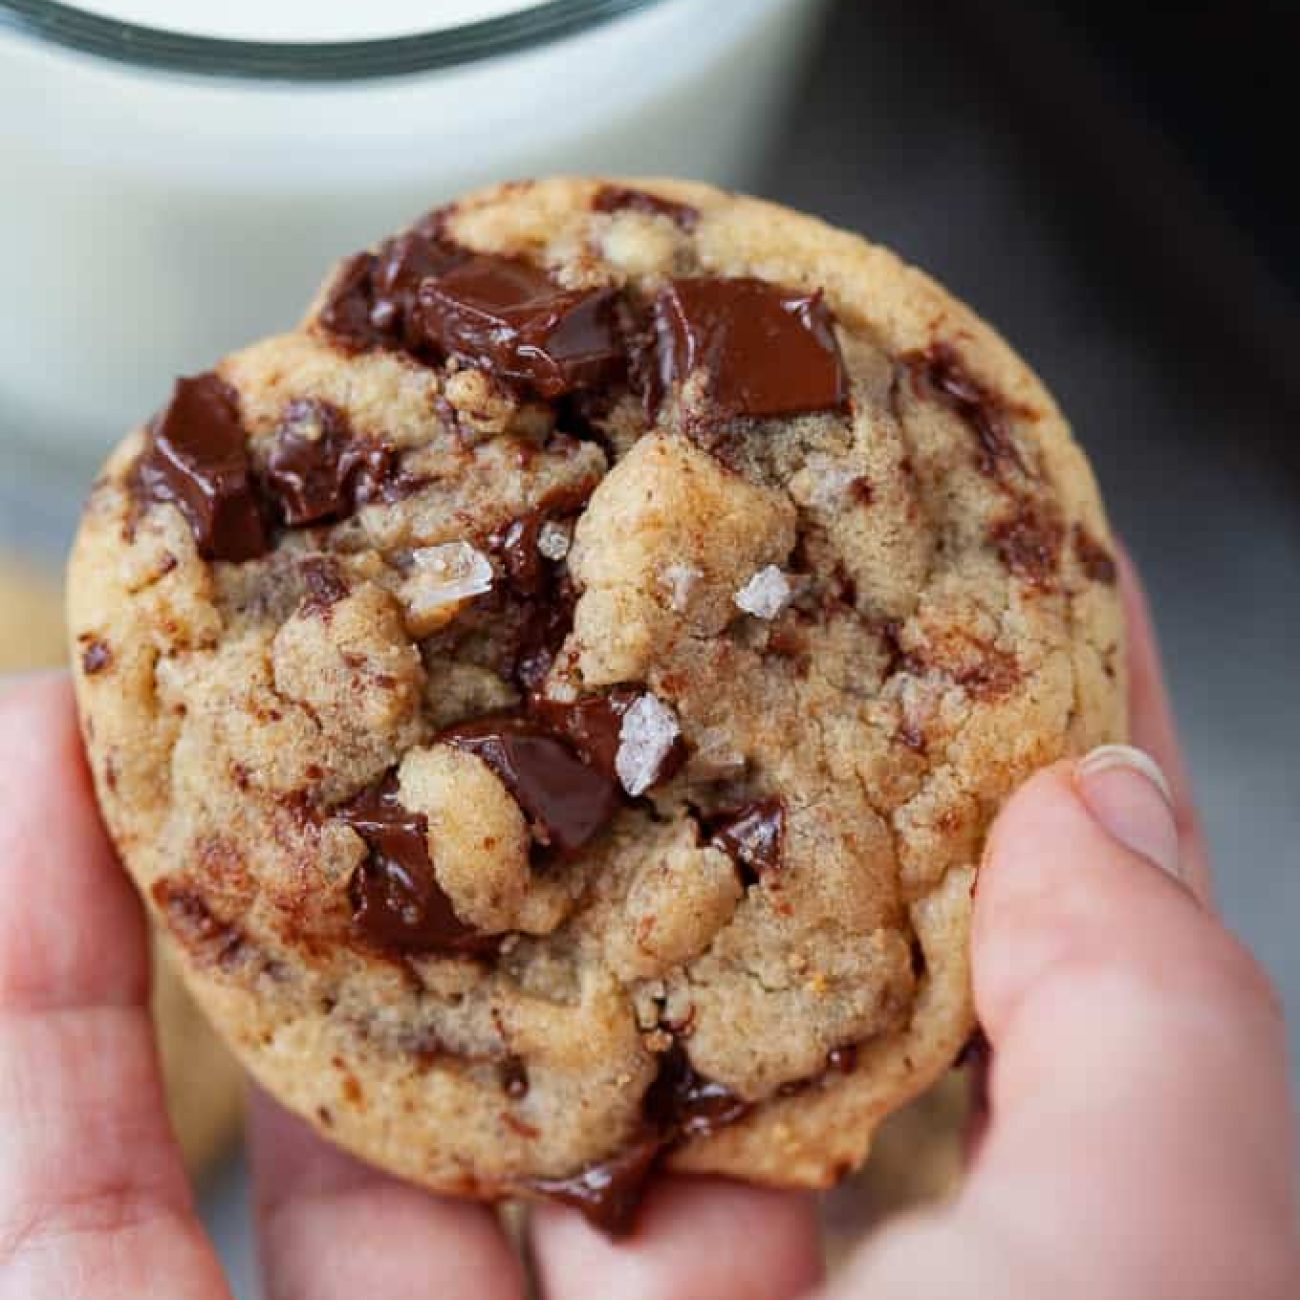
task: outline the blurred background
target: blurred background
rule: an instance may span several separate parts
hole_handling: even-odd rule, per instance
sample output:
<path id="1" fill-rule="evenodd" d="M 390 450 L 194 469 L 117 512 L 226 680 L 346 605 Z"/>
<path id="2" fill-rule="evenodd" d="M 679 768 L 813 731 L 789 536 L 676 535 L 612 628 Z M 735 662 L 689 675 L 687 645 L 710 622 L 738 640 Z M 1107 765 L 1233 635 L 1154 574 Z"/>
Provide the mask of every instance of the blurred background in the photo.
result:
<path id="1" fill-rule="evenodd" d="M 471 0 L 455 13 L 518 10 L 484 47 L 452 28 L 441 68 L 411 73 L 412 37 L 388 43 L 374 69 L 401 75 L 351 82 L 336 55 L 300 58 L 266 42 L 215 55 L 205 42 L 170 44 L 181 71 L 115 62 L 111 30 L 43 0 L 0 0 L 0 241 L 6 249 L 7 310 L 0 319 L 0 669 L 60 658 L 57 578 L 82 493 L 102 452 L 167 392 L 173 374 L 293 319 L 326 263 L 476 180 L 561 168 L 684 172 L 743 186 L 867 233 L 933 273 L 999 327 L 1052 387 L 1093 459 L 1114 519 L 1149 582 L 1178 714 L 1216 858 L 1222 909 L 1281 984 L 1300 1046 L 1300 764 L 1293 755 L 1300 728 L 1300 399 L 1297 210 L 1276 130 L 1290 119 L 1281 76 L 1300 33 L 1293 4 L 1191 2 L 1170 13 L 1073 0 L 1019 6 L 1007 0 L 631 0 L 543 5 L 564 21 L 546 32 L 522 0 Z M 255 1297 L 242 1158 L 232 1149 L 236 1082 L 205 1062 L 201 1031 L 167 980 L 176 1106 L 196 1167 L 206 1167 L 204 1200 L 241 1297 Z M 960 1080 L 897 1121 L 868 1172 L 828 1203 L 829 1235 L 840 1245 L 883 1212 L 952 1184 L 965 1101 Z M 284 30 L 298 40 L 409 34 L 396 0 L 382 32 Z M 248 37 L 232 4 L 225 36 Z"/>

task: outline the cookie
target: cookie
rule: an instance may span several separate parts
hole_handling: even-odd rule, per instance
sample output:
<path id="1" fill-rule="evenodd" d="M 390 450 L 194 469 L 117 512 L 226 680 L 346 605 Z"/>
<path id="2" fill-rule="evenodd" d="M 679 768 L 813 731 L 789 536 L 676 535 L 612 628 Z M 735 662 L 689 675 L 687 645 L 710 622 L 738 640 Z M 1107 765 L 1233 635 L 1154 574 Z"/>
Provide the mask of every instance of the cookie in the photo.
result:
<path id="1" fill-rule="evenodd" d="M 1122 633 L 1108 529 L 1088 465 L 1043 386 L 980 319 L 888 252 L 785 209 L 693 184 L 555 179 L 475 193 L 334 270 L 301 326 L 179 382 L 158 416 L 120 444 L 91 494 L 69 569 L 71 629 L 85 735 L 107 823 L 207 1010 L 263 1085 L 338 1143 L 403 1176 L 452 1194 L 559 1198 L 615 1232 L 629 1224 L 646 1177 L 664 1165 L 784 1186 L 826 1186 L 863 1160 L 877 1122 L 943 1073 L 973 1029 L 967 946 L 973 879 L 985 832 L 1002 799 L 1036 766 L 1124 734 Z"/>

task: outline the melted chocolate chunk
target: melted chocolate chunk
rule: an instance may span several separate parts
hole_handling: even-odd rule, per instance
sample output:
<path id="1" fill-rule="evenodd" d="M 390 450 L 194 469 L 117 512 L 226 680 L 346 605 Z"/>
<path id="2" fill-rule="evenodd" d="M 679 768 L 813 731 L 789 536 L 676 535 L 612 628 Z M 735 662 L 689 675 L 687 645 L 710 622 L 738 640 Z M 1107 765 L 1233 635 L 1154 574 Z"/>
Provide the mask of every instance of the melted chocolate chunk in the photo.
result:
<path id="1" fill-rule="evenodd" d="M 370 316 L 373 294 L 371 288 L 375 256 L 363 251 L 347 259 L 337 274 L 327 299 L 318 316 L 320 324 L 338 340 L 358 349 L 379 345 L 385 336 L 371 324 Z"/>
<path id="2" fill-rule="evenodd" d="M 542 526 L 546 521 L 546 516 L 541 511 L 533 511 L 512 521 L 501 535 L 496 548 L 502 559 L 511 588 L 518 596 L 535 597 L 542 593 L 547 583 L 549 568 L 537 544 Z"/>
<path id="3" fill-rule="evenodd" d="M 662 1156 L 676 1144 L 686 1139 L 706 1136 L 742 1118 L 751 1108 L 751 1104 L 696 1072 L 680 1043 L 676 1042 L 660 1057 L 658 1072 L 642 1100 L 644 1131 L 622 1151 L 563 1178 L 532 1180 L 528 1185 L 532 1190 L 578 1209 L 593 1224 L 611 1236 L 625 1235 L 631 1228 L 649 1180 Z"/>
<path id="4" fill-rule="evenodd" d="M 397 479 L 395 449 L 377 440 L 354 438 L 344 413 L 326 401 L 302 400 L 287 404 L 267 462 L 266 483 L 280 507 L 286 524 L 292 527 L 336 521 L 349 515 L 359 506 L 384 495 Z"/>
<path id="5" fill-rule="evenodd" d="M 87 675 L 93 675 L 105 670 L 111 665 L 113 657 L 111 647 L 104 640 L 96 638 L 89 641 L 83 648 L 81 658 L 82 671 Z"/>
<path id="6" fill-rule="evenodd" d="M 372 278 L 371 324 L 410 348 L 418 347 L 422 337 L 415 325 L 417 295 L 423 282 L 444 273 L 463 259 L 464 254 L 440 245 L 421 233 L 411 232 L 386 242 L 376 255 Z"/>
<path id="7" fill-rule="evenodd" d="M 644 692 L 632 687 L 616 687 L 607 694 L 584 697 L 572 702 L 563 702 L 535 696 L 528 701 L 528 712 L 551 730 L 564 736 L 587 762 L 613 780 L 615 776 L 615 765 L 621 738 L 622 719 L 628 708 Z"/>
<path id="8" fill-rule="evenodd" d="M 985 699 L 996 699 L 1012 690 L 1023 679 L 1019 663 L 1014 656 L 991 645 L 983 645 L 975 641 L 972 648 L 978 648 L 982 657 L 978 663 L 954 671 L 953 679 L 975 697 Z"/>
<path id="9" fill-rule="evenodd" d="M 553 492 L 540 506 L 517 519 L 490 541 L 505 570 L 509 594 L 522 605 L 514 643 L 501 671 L 525 692 L 539 690 L 558 652 L 571 629 L 576 596 L 565 562 L 548 560 L 537 547 L 541 529 L 548 520 L 560 519 L 580 509 L 590 495 L 591 486 L 583 484 Z"/>
<path id="10" fill-rule="evenodd" d="M 308 556 L 299 565 L 305 591 L 302 612 L 328 618 L 333 606 L 348 595 L 349 589 L 338 563 L 331 557 L 323 555 Z"/>
<path id="11" fill-rule="evenodd" d="M 996 474 L 1001 463 L 1008 462 L 1023 470 L 1025 466 L 1014 441 L 1009 423 L 1012 406 L 1007 400 L 987 388 L 969 374 L 955 348 L 944 342 L 936 342 L 926 352 L 908 354 L 903 360 L 918 391 L 929 392 L 962 419 L 975 432 L 980 448 L 980 468 L 988 475 Z"/>
<path id="12" fill-rule="evenodd" d="M 1074 531 L 1074 549 L 1082 570 L 1089 579 L 1107 585 L 1115 585 L 1118 575 L 1117 566 L 1113 555 L 1082 525 L 1077 525 Z"/>
<path id="13" fill-rule="evenodd" d="M 719 417 L 779 417 L 846 408 L 850 392 L 830 313 L 819 293 L 809 295 L 751 278 L 692 278 L 672 281 L 657 295 L 653 310 L 658 382 L 663 393 L 698 370 L 704 370 L 706 397 Z"/>
<path id="14" fill-rule="evenodd" d="M 469 927 L 456 916 L 450 900 L 438 883 L 428 851 L 426 816 L 406 810 L 400 803 L 396 774 L 392 774 L 333 811 L 335 817 L 351 827 L 366 843 L 370 855 L 353 873 L 348 888 L 355 926 L 375 947 L 402 954 L 423 952 L 480 953 L 494 951 L 498 941 Z"/>
<path id="15" fill-rule="evenodd" d="M 1031 503 L 1021 504 L 1015 513 L 991 527 L 991 538 L 1003 563 L 1025 582 L 1041 588 L 1049 586 L 1059 564 L 1063 528 L 1059 522 Z"/>
<path id="16" fill-rule="evenodd" d="M 785 829 L 785 804 L 779 797 L 771 797 L 745 805 L 709 819 L 710 844 L 726 853 L 735 861 L 747 883 L 756 883 L 767 872 L 778 870 L 782 863 Z"/>
<path id="17" fill-rule="evenodd" d="M 498 1063 L 498 1074 L 503 1092 L 513 1100 L 521 1099 L 528 1094 L 530 1084 L 526 1066 L 523 1060 L 517 1056 L 509 1055 Z"/>
<path id="18" fill-rule="evenodd" d="M 424 279 L 438 275 L 460 261 L 463 255 L 438 243 L 426 226 L 384 242 L 376 253 L 358 253 L 344 264 L 318 317 L 322 326 L 344 345 L 360 350 L 376 347 L 404 347 L 415 350 L 421 345 L 424 336 L 413 327 L 417 291 Z"/>
<path id="19" fill-rule="evenodd" d="M 420 284 L 415 320 L 420 342 L 446 355 L 462 357 L 495 375 L 521 383 L 546 399 L 603 383 L 618 374 L 625 364 L 617 313 L 617 293 L 612 290 L 566 290 L 529 263 L 493 256 L 477 255 Z"/>
<path id="20" fill-rule="evenodd" d="M 664 1148 L 659 1138 L 651 1136 L 637 1141 L 608 1159 L 590 1164 L 570 1176 L 529 1180 L 527 1186 L 534 1192 L 578 1210 L 592 1224 L 612 1237 L 624 1236 L 631 1230 L 649 1179 Z"/>
<path id="21" fill-rule="evenodd" d="M 535 721 L 512 714 L 499 714 L 458 725 L 440 734 L 439 739 L 478 756 L 493 769 L 529 819 L 535 840 L 564 857 L 578 851 L 593 839 L 613 818 L 621 806 L 620 786 L 608 776 L 583 762 L 572 747 Z"/>
<path id="22" fill-rule="evenodd" d="M 689 232 L 694 230 L 700 218 L 699 210 L 690 205 L 662 198 L 644 191 L 622 186 L 603 186 L 597 193 L 591 206 L 594 210 L 605 213 L 614 213 L 630 210 L 646 214 L 666 217 L 684 231 Z"/>
<path id="23" fill-rule="evenodd" d="M 187 520 L 200 553 L 205 559 L 238 562 L 265 554 L 269 542 L 252 481 L 245 431 L 241 424 L 236 391 L 212 373 L 177 380 L 170 404 L 153 423 L 149 444 L 134 469 L 134 491 L 144 499 L 175 504 Z"/>
<path id="24" fill-rule="evenodd" d="M 859 1050 L 857 1044 L 849 1044 L 831 1049 L 827 1055 L 827 1070 L 850 1075 L 857 1067 Z"/>
<path id="25" fill-rule="evenodd" d="M 686 1052 L 677 1041 L 661 1057 L 658 1075 L 646 1093 L 643 1106 L 646 1119 L 664 1135 L 665 1144 L 683 1139 L 703 1137 L 742 1118 L 751 1108 L 751 1104 L 730 1091 L 724 1086 L 699 1074 L 692 1065 Z"/>
<path id="26" fill-rule="evenodd" d="M 566 572 L 555 584 L 545 598 L 527 602 L 513 649 L 507 673 L 523 691 L 530 692 L 540 689 L 559 651 L 572 628 L 576 594 Z"/>
<path id="27" fill-rule="evenodd" d="M 154 883 L 151 892 L 174 938 L 198 964 L 230 970 L 256 954 L 244 930 L 233 921 L 218 915 L 208 898 L 182 876 L 163 876 Z"/>

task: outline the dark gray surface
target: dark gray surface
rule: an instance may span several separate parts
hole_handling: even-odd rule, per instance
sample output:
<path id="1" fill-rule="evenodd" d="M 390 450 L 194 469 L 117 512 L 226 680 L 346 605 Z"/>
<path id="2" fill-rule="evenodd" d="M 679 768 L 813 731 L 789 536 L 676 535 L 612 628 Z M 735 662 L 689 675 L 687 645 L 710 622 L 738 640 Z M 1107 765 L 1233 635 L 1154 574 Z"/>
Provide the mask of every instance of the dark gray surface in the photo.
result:
<path id="1" fill-rule="evenodd" d="M 1093 458 L 1115 519 L 1147 575 L 1164 641 L 1175 700 L 1214 849 L 1224 914 L 1267 963 L 1283 990 L 1294 1026 L 1300 1022 L 1300 952 L 1291 935 L 1300 911 L 1300 768 L 1293 756 L 1300 719 L 1295 667 L 1300 634 L 1300 518 L 1292 405 L 1275 330 L 1289 308 L 1256 275 L 1250 251 L 1161 152 L 1159 141 L 1094 100 L 1089 68 L 1053 52 L 1052 32 L 1036 32 L 1026 52 L 1024 31 L 1000 24 L 997 4 L 967 5 L 959 22 L 942 6 L 844 0 L 789 130 L 761 187 L 765 193 L 866 232 L 937 275 L 1001 328 L 1052 386 Z M 242 1297 L 255 1295 L 240 1166 L 212 1186 L 204 1204 Z M 0 481 L 9 532 L 21 516 L 54 546 L 66 533 L 69 509 L 56 491 L 43 508 L 29 487 L 20 504 L 8 479 Z"/>

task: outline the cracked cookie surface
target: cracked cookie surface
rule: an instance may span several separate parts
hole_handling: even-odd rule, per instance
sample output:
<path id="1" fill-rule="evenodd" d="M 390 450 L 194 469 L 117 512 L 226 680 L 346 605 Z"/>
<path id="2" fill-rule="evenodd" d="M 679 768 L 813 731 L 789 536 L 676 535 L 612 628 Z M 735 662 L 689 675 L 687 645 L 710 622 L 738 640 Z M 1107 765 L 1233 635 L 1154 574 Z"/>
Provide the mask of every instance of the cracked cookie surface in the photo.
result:
<path id="1" fill-rule="evenodd" d="M 610 1229 L 627 1226 L 645 1177 L 661 1164 L 782 1185 L 824 1186 L 864 1158 L 876 1122 L 943 1072 L 972 1031 L 967 945 L 974 867 L 998 803 L 1036 766 L 1124 734 L 1122 633 L 1108 529 L 1088 467 L 1051 399 L 1025 365 L 968 309 L 886 251 L 791 211 L 690 183 L 560 180 L 507 185 L 467 197 L 334 270 L 302 325 L 179 383 L 160 415 L 122 442 L 92 492 L 69 569 L 79 706 L 100 800 L 122 858 L 159 915 L 203 1004 L 263 1084 L 332 1139 L 413 1180 L 468 1196 L 549 1195 L 577 1204 Z"/>

